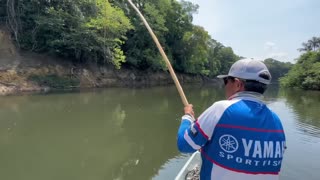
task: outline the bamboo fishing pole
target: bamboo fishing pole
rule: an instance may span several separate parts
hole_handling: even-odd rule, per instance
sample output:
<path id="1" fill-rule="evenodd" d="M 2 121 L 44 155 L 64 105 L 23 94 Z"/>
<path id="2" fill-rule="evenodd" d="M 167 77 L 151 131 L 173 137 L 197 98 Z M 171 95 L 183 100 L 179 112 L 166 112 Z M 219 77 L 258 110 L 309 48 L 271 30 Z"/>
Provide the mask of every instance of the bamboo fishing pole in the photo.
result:
<path id="1" fill-rule="evenodd" d="M 168 58 L 167 57 L 162 47 L 153 31 L 144 17 L 137 7 L 133 4 L 131 0 L 128 0 L 129 3 L 138 14 L 149 32 L 157 46 L 159 51 L 163 58 L 167 66 L 171 76 L 174 81 L 176 87 L 178 91 L 182 101 L 185 106 L 189 104 L 187 100 L 183 90 L 175 73 Z"/>

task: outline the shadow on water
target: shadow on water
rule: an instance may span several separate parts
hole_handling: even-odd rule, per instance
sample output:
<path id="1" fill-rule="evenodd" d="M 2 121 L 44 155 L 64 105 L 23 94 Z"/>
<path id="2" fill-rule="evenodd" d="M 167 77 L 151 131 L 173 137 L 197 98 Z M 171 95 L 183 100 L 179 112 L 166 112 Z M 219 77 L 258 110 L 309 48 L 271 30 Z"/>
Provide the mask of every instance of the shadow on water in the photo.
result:
<path id="1" fill-rule="evenodd" d="M 298 121 L 296 122 L 297 124 L 297 128 L 304 134 L 306 133 L 312 135 L 310 136 L 320 137 L 320 115 L 319 111 L 320 103 L 320 92 L 318 91 L 308 91 L 289 89 L 283 89 L 281 90 L 281 94 L 280 96 L 285 98 L 286 105 L 292 109 L 296 116 Z"/>

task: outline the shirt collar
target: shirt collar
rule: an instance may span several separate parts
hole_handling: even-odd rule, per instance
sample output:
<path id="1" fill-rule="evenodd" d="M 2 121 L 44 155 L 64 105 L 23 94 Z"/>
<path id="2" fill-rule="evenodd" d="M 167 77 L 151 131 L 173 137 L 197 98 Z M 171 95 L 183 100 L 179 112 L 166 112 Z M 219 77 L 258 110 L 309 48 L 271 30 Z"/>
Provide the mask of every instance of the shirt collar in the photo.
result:
<path id="1" fill-rule="evenodd" d="M 256 101 L 254 102 L 264 103 L 263 100 L 264 96 L 262 94 L 254 92 L 248 91 L 242 91 L 237 93 L 236 93 L 230 97 L 229 98 L 228 100 L 238 99 L 245 100 Z"/>

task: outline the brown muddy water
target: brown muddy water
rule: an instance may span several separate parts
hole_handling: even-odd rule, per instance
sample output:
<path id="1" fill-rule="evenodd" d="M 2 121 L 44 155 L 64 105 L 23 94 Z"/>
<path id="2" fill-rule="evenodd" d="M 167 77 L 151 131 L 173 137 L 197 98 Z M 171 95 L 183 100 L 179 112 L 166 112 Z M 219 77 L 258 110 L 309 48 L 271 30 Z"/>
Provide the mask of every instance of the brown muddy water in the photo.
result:
<path id="1" fill-rule="evenodd" d="M 173 179 L 190 155 L 179 153 L 176 147 L 176 135 L 183 107 L 175 87 L 159 87 L 135 89 L 116 88 L 95 90 L 83 92 L 71 92 L 0 97 L 0 179 L 7 180 L 136 180 L 152 179 L 159 180 Z M 316 180 L 320 179 L 320 92 L 288 90 L 280 90 L 276 87 L 271 87 L 266 94 L 266 103 L 281 117 L 287 136 L 287 144 L 288 148 L 285 154 L 281 176 L 283 180 L 296 180 L 301 179 Z M 218 87 L 204 87 L 195 85 L 184 88 L 188 101 L 193 104 L 198 115 L 215 101 L 224 99 L 223 89 Z"/>

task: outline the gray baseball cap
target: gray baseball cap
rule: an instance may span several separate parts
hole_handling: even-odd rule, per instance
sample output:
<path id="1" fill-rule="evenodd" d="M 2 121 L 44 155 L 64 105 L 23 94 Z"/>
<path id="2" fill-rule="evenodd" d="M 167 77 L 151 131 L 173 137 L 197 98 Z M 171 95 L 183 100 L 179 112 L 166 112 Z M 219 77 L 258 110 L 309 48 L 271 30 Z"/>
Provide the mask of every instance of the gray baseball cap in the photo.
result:
<path id="1" fill-rule="evenodd" d="M 229 71 L 228 75 L 219 75 L 216 77 L 221 78 L 229 77 L 229 76 L 238 78 L 246 80 L 254 80 L 260 82 L 264 84 L 270 84 L 272 78 L 270 73 L 268 69 L 264 63 L 258 60 L 255 60 L 251 58 L 247 58 L 249 59 L 242 59 L 235 62 L 231 67 Z"/>

